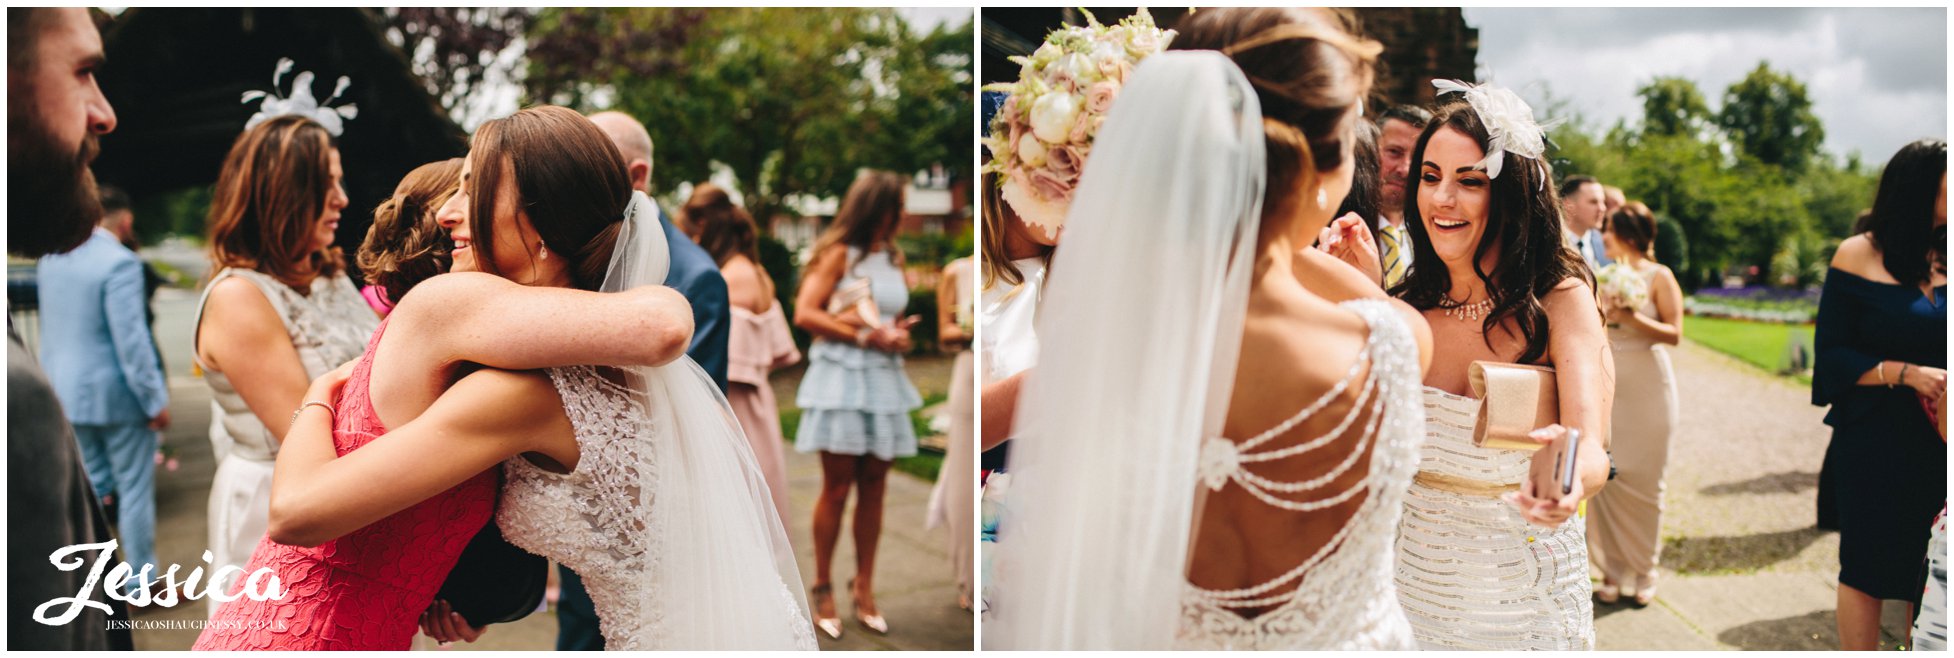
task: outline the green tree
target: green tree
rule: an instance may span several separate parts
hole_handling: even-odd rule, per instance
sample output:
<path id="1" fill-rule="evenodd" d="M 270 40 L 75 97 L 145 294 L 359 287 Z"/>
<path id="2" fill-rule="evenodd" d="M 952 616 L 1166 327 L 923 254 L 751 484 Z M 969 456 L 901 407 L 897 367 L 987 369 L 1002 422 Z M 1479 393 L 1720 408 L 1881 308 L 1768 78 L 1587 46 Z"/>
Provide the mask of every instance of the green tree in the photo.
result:
<path id="1" fill-rule="evenodd" d="M 781 9 L 558 8 L 541 11 L 530 33 L 530 68 L 526 84 L 531 100 L 564 104 L 584 110 L 619 109 L 644 121 L 654 141 L 654 187 L 669 191 L 682 182 L 708 179 L 716 163 L 730 169 L 754 216 L 765 219 L 782 208 L 782 201 L 791 194 L 840 195 L 863 167 L 912 172 L 937 164 L 966 175 L 971 157 L 970 24 L 917 34 L 893 10 L 857 8 Z"/>
<path id="2" fill-rule="evenodd" d="M 1701 93 L 1693 81 L 1680 77 L 1669 76 L 1656 78 L 1636 91 L 1643 100 L 1643 113 L 1642 132 L 1646 135 L 1679 136 L 1700 134 L 1704 128 L 1713 124 L 1713 117 Z"/>
<path id="3" fill-rule="evenodd" d="M 1760 62 L 1757 68 L 1726 91 L 1723 106 L 1718 116 L 1718 123 L 1741 150 L 1763 163 L 1779 166 L 1793 172 L 1801 172 L 1816 159 L 1824 139 L 1823 125 L 1813 112 L 1805 85 L 1789 74 L 1771 70 L 1766 62 Z"/>

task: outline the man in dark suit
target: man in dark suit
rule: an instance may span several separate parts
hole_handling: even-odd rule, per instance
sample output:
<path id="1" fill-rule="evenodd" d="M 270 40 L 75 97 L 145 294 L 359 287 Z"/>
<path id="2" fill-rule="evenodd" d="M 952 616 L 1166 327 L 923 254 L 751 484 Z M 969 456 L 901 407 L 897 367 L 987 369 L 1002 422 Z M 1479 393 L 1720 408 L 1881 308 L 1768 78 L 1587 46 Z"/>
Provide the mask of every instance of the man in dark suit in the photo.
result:
<path id="1" fill-rule="evenodd" d="M 713 379 L 723 393 L 727 385 L 728 341 L 731 319 L 726 283 L 710 255 L 676 228 L 661 209 L 660 221 L 669 244 L 671 265 L 666 284 L 677 290 L 690 302 L 695 318 L 693 341 L 687 352 Z M 605 649 L 594 608 L 579 575 L 559 564 L 560 588 L 558 615 L 560 627 L 556 649 L 560 651 Z M 647 130 L 634 118 L 619 111 L 594 113 L 589 118 L 610 137 L 625 158 L 633 189 L 649 193 L 653 146 Z"/>
<path id="2" fill-rule="evenodd" d="M 107 524 L 85 473 L 75 435 L 44 372 L 9 323 L 8 354 L 8 650 L 132 650 L 126 607 L 118 600 L 109 600 L 101 583 L 89 591 L 87 569 L 61 570 L 49 561 L 52 554 L 66 547 L 110 541 Z M 115 115 L 95 81 L 94 72 L 104 57 L 99 32 L 84 8 L 8 8 L 9 155 L 8 243 L 10 253 L 33 258 L 68 251 L 88 240 L 101 214 L 90 163 L 96 153 L 98 136 L 114 130 Z M 36 608 L 55 599 L 80 595 L 101 607 L 79 607 L 79 614 L 64 623 L 50 624 L 34 620 Z M 49 611 L 57 616 L 67 608 L 59 606 Z"/>

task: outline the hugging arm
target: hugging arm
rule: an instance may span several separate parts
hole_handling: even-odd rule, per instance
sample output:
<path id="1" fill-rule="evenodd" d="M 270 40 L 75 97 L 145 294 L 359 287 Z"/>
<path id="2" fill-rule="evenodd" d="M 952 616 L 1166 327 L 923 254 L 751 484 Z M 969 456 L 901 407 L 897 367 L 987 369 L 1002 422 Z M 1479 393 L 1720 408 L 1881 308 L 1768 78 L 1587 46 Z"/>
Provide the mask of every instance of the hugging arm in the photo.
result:
<path id="1" fill-rule="evenodd" d="M 666 364 L 684 355 L 693 334 L 692 308 L 678 292 L 666 286 L 644 286 L 610 294 L 565 288 L 526 286 L 489 274 L 464 272 L 440 275 L 418 285 L 402 299 L 390 318 L 391 331 L 401 331 L 416 337 L 419 348 L 441 363 L 469 362 L 511 371 L 572 365 L 654 366 Z"/>
<path id="2" fill-rule="evenodd" d="M 289 545 L 314 546 L 345 535 L 450 489 L 520 453 L 550 450 L 545 444 L 568 437 L 574 446 L 574 434 L 552 383 L 544 373 L 481 370 L 462 378 L 419 417 L 340 457 L 334 447 L 332 417 L 317 405 L 302 408 L 277 459 L 272 486 L 268 534 L 273 541 Z M 316 380 L 305 398 L 337 404 L 339 390 L 350 373 L 350 364 Z"/>

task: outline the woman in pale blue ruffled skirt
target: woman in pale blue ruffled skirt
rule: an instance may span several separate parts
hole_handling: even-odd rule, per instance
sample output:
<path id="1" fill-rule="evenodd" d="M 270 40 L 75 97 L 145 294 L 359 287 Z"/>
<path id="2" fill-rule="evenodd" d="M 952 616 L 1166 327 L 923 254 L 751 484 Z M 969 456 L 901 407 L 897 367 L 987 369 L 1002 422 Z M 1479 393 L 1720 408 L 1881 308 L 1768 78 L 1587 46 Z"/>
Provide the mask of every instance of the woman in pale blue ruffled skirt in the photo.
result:
<path id="1" fill-rule="evenodd" d="M 812 518 L 817 568 L 810 591 L 816 627 L 835 640 L 843 633 L 830 580 L 831 564 L 849 491 L 858 493 L 853 529 L 857 567 L 850 589 L 855 618 L 866 628 L 881 634 L 889 630 L 873 599 L 873 567 L 881 526 L 886 475 L 894 459 L 916 454 L 917 441 L 908 412 L 921 407 L 921 398 L 903 370 L 902 354 L 912 346 L 908 330 L 917 318 L 901 316 L 909 298 L 901 257 L 892 240 L 901 216 L 905 183 L 898 174 L 870 170 L 855 180 L 829 228 L 817 241 L 796 300 L 794 324 L 815 336 L 796 402 L 803 411 L 795 438 L 798 452 L 820 452 L 824 483 Z"/>

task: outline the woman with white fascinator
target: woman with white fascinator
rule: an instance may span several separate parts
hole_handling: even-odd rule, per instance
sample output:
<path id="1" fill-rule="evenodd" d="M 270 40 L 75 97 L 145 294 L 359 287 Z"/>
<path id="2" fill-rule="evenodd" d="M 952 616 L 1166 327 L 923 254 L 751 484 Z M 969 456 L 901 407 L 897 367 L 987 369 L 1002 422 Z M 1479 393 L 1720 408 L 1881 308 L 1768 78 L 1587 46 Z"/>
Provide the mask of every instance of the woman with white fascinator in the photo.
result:
<path id="1" fill-rule="evenodd" d="M 1012 492 L 1036 503 L 1014 511 L 1011 540 L 998 545 L 995 648 L 1024 649 L 1409 649 L 1414 643 L 1391 580 L 1392 544 L 1423 427 L 1417 380 L 1430 351 L 1425 324 L 1409 306 L 1375 295 L 1338 304 L 1311 292 L 1292 269 L 1293 254 L 1326 227 L 1351 183 L 1350 138 L 1380 45 L 1349 36 L 1343 15 L 1313 9 L 1205 9 L 1181 22 L 1169 50 L 1134 69 L 1098 138 L 1067 220 L 1067 247 L 1056 256 L 1038 329 L 1043 354 L 1022 398 Z"/>
<path id="2" fill-rule="evenodd" d="M 1422 648 L 1591 650 L 1593 625 L 1585 530 L 1576 505 L 1601 490 L 1609 470 L 1605 449 L 1613 387 L 1612 359 L 1588 270 L 1577 253 L 1563 245 L 1556 194 L 1544 156 L 1544 136 L 1529 107 L 1509 90 L 1437 80 L 1442 97 L 1454 100 L 1436 109 L 1413 151 L 1405 220 L 1415 252 L 1409 272 L 1391 293 L 1423 312 L 1440 350 L 1425 378 L 1426 440 L 1407 499 L 1398 544 L 1398 590 Z"/>

